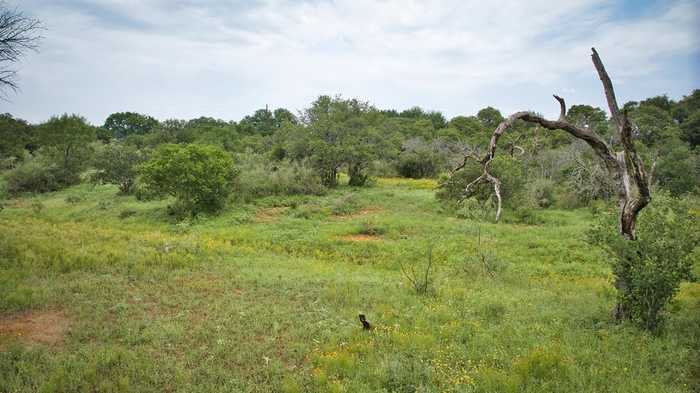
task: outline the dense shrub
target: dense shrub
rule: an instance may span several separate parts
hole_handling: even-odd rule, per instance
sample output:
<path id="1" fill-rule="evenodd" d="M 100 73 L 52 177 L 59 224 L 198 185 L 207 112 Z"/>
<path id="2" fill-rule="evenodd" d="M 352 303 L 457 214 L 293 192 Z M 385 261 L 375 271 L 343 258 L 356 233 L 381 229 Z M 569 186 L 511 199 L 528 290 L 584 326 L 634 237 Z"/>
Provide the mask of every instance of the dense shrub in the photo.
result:
<path id="1" fill-rule="evenodd" d="M 432 145 L 421 138 L 416 138 L 406 141 L 403 145 L 402 150 L 398 157 L 397 166 L 397 171 L 401 176 L 411 178 L 418 178 L 435 177 L 439 172 L 441 167 L 445 165 L 446 159 L 445 154 L 437 149 Z"/>
<path id="2" fill-rule="evenodd" d="M 215 212 L 223 207 L 231 191 L 232 180 L 235 174 L 232 158 L 223 150 L 214 146 L 194 145 L 175 145 L 170 144 L 160 146 L 147 162 L 139 166 L 139 171 L 144 185 L 149 191 L 160 194 L 168 194 L 178 199 L 174 209 L 179 215 L 186 214 L 194 216 L 201 212 Z"/>
<path id="3" fill-rule="evenodd" d="M 323 195 L 327 190 L 322 184 L 317 171 L 305 162 L 293 162 L 285 160 L 269 162 L 261 155 L 247 154 L 239 157 L 237 161 L 239 173 L 235 181 L 237 194 L 245 200 L 250 200 L 260 197 L 272 195 L 300 195 L 304 194 L 315 195 Z"/>
<path id="4" fill-rule="evenodd" d="M 40 157 L 25 160 L 22 164 L 21 164 L 8 172 L 6 176 L 6 189 L 8 193 L 15 194 L 23 192 L 46 192 L 55 191 L 63 187 L 59 179 L 56 166 L 48 163 Z"/>
<path id="5" fill-rule="evenodd" d="M 636 240 L 627 240 L 618 234 L 617 225 L 617 213 L 602 214 L 598 223 L 588 232 L 588 240 L 591 244 L 602 246 L 611 258 L 613 273 L 624 285 L 618 287 L 618 302 L 629 315 L 631 319 L 645 329 L 656 330 L 663 321 L 663 310 L 677 292 L 681 281 L 692 279 L 692 251 L 698 245 L 700 230 L 697 218 L 691 215 L 691 205 L 686 201 L 675 199 L 664 193 L 657 193 L 651 204 L 640 213 Z"/>
<path id="6" fill-rule="evenodd" d="M 700 175 L 700 161 L 697 155 L 690 151 L 687 145 L 677 143 L 668 147 L 666 152 L 659 159 L 655 171 L 656 178 L 661 186 L 675 196 L 679 196 L 692 191 L 695 186 L 699 183 Z"/>

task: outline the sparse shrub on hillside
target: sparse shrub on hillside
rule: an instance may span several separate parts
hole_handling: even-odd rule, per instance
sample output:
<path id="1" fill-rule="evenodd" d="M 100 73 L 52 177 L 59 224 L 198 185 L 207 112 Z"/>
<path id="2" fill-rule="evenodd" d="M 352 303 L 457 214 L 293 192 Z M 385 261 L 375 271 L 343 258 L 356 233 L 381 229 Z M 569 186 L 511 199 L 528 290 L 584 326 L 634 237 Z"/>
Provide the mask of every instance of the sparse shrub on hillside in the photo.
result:
<path id="1" fill-rule="evenodd" d="M 224 151 L 218 147 L 199 145 L 163 145 L 156 150 L 148 161 L 140 166 L 138 170 L 142 178 L 143 183 L 147 190 L 159 194 L 167 194 L 173 196 L 177 199 L 173 212 L 181 216 L 187 215 L 194 216 L 201 212 L 216 212 L 222 208 L 231 192 L 232 184 L 235 173 L 232 158 Z"/>
<path id="2" fill-rule="evenodd" d="M 663 311 L 678 291 L 681 281 L 693 279 L 692 268 L 693 264 L 692 253 L 700 240 L 700 228 L 697 217 L 691 216 L 691 204 L 686 201 L 675 199 L 664 193 L 657 192 L 654 199 L 640 216 L 636 234 L 637 240 L 627 240 L 618 234 L 616 213 L 601 214 L 598 223 L 588 231 L 588 240 L 591 244 L 603 247 L 610 257 L 613 273 L 623 285 L 618 285 L 618 302 L 631 319 L 644 329 L 655 330 L 661 327 L 664 318 Z"/>
<path id="3" fill-rule="evenodd" d="M 427 249 L 424 262 L 421 262 L 420 258 L 414 261 L 409 261 L 399 260 L 401 271 L 404 276 L 418 295 L 424 295 L 428 294 L 433 290 L 434 274 L 435 269 L 433 255 L 433 247 L 431 243 Z"/>
<path id="4" fill-rule="evenodd" d="M 476 239 L 472 249 L 466 257 L 464 261 L 464 270 L 470 279 L 477 275 L 481 275 L 490 278 L 494 278 L 506 268 L 505 264 L 497 255 L 494 248 L 490 246 L 486 240 L 482 237 L 481 228 L 477 226 L 476 233 Z"/>

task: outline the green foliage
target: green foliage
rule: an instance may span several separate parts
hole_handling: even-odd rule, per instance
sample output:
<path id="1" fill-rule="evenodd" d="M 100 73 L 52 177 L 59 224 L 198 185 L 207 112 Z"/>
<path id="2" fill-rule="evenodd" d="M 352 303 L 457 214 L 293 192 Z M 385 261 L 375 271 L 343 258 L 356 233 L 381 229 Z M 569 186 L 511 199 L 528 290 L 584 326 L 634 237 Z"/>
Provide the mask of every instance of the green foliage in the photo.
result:
<path id="1" fill-rule="evenodd" d="M 604 136 L 608 134 L 608 125 L 606 113 L 602 109 L 586 105 L 573 105 L 568 110 L 566 116 L 568 121 L 582 128 L 591 130 L 599 135 Z"/>
<path id="2" fill-rule="evenodd" d="M 294 162 L 286 160 L 267 162 L 263 156 L 251 154 L 244 154 L 239 156 L 237 160 L 238 174 L 234 182 L 237 196 L 247 201 L 252 201 L 257 198 L 274 195 L 324 195 L 327 189 L 322 185 L 318 173 L 305 161 Z"/>
<path id="3" fill-rule="evenodd" d="M 16 194 L 23 192 L 35 192 L 40 193 L 54 191 L 60 189 L 64 186 L 60 180 L 60 174 L 55 165 L 48 163 L 46 159 L 42 157 L 36 157 L 26 160 L 18 166 L 11 170 L 6 175 L 7 182 L 6 187 L 7 193 Z"/>
<path id="4" fill-rule="evenodd" d="M 148 133 L 159 124 L 157 120 L 150 116 L 132 112 L 118 112 L 108 116 L 104 123 L 103 128 L 114 138 L 121 139 L 131 135 L 143 135 Z"/>
<path id="5" fill-rule="evenodd" d="M 336 187 L 338 180 L 338 173 L 342 165 L 347 165 L 350 185 L 357 186 L 365 185 L 368 179 L 366 171 L 370 163 L 388 150 L 391 146 L 378 127 L 381 117 L 379 113 L 367 103 L 354 99 L 347 100 L 340 97 L 321 96 L 304 112 L 302 120 L 306 127 L 305 132 L 296 134 L 302 139 L 293 140 L 290 149 L 292 157 L 308 157 L 311 163 L 318 171 L 323 185 L 327 187 Z"/>
<path id="6" fill-rule="evenodd" d="M 504 119 L 502 115 L 498 110 L 494 108 L 489 106 L 480 110 L 476 116 L 484 128 L 485 128 L 491 132 L 501 123 Z"/>
<path id="7" fill-rule="evenodd" d="M 58 184 L 62 187 L 77 184 L 80 180 L 80 173 L 87 168 L 92 157 L 93 149 L 90 144 L 96 140 L 95 128 L 89 125 L 85 119 L 77 115 L 63 115 L 54 117 L 36 127 L 35 139 L 40 147 L 40 154 L 47 163 L 53 167 L 55 178 Z"/>
<path id="8" fill-rule="evenodd" d="M 31 131 L 31 126 L 25 121 L 20 119 L 16 119 L 11 115 L 6 113 L 4 114 L 0 114 L 0 160 L 9 158 L 10 157 L 21 157 L 23 156 L 26 145 L 30 143 Z"/>
<path id="9" fill-rule="evenodd" d="M 515 158 L 507 156 L 497 156 L 492 163 L 491 173 L 501 181 L 501 195 L 505 206 L 509 205 L 514 206 L 521 202 L 523 192 L 525 185 L 524 167 L 522 162 Z M 471 161 L 462 169 L 453 174 L 451 177 L 445 177 L 441 183 L 440 188 L 436 194 L 437 198 L 446 202 L 457 201 L 465 197 L 464 192 L 466 185 L 470 183 L 482 174 L 482 167 L 480 163 Z M 472 188 L 470 193 L 467 197 L 473 196 L 480 201 L 486 201 L 494 197 L 491 183 L 483 183 Z"/>
<path id="10" fill-rule="evenodd" d="M 401 176 L 415 179 L 433 177 L 437 175 L 443 159 L 431 146 L 422 139 L 412 139 L 405 144 L 398 158 L 397 165 L 397 170 Z"/>
<path id="11" fill-rule="evenodd" d="M 672 141 L 664 147 L 663 151 L 657 162 L 654 174 L 660 186 L 667 190 L 674 196 L 679 196 L 691 192 L 700 182 L 700 161 L 697 154 L 691 151 L 686 144 L 680 143 L 680 141 Z"/>
<path id="12" fill-rule="evenodd" d="M 137 174 L 136 166 L 145 161 L 146 157 L 144 153 L 133 146 L 121 143 L 111 143 L 99 149 L 96 155 L 94 164 L 96 171 L 94 175 L 94 180 L 118 185 L 119 189 L 122 194 L 129 194 L 133 193 Z"/>
<path id="13" fill-rule="evenodd" d="M 700 108 L 690 115 L 688 119 L 681 125 L 682 135 L 683 139 L 689 143 L 693 147 L 700 145 Z"/>
<path id="14" fill-rule="evenodd" d="M 691 257 L 694 248 L 698 245 L 700 228 L 696 217 L 691 215 L 691 207 L 687 201 L 676 199 L 662 193 L 657 193 L 650 205 L 641 212 L 637 226 L 636 240 L 628 240 L 618 234 L 616 213 L 609 213 L 602 216 L 597 224 L 588 231 L 588 240 L 590 244 L 604 247 L 611 259 L 611 265 L 615 276 L 621 283 L 618 287 L 618 300 L 625 310 L 629 311 L 631 319 L 644 329 L 655 330 L 661 327 L 664 318 L 663 311 L 678 291 L 681 281 L 693 279 L 692 271 L 693 261 Z"/>
<path id="15" fill-rule="evenodd" d="M 219 148 L 211 146 L 195 145 L 162 145 L 155 151 L 150 159 L 139 167 L 139 172 L 146 187 L 156 193 L 173 195 L 177 200 L 176 210 L 194 216 L 201 212 L 216 212 L 223 207 L 230 193 L 234 172 L 233 161 L 229 155 Z"/>
<path id="16" fill-rule="evenodd" d="M 525 186 L 525 201 L 530 207 L 543 208 L 547 208 L 551 206 L 555 203 L 555 187 L 556 185 L 554 181 L 550 179 L 541 178 L 537 178 L 529 181 Z"/>

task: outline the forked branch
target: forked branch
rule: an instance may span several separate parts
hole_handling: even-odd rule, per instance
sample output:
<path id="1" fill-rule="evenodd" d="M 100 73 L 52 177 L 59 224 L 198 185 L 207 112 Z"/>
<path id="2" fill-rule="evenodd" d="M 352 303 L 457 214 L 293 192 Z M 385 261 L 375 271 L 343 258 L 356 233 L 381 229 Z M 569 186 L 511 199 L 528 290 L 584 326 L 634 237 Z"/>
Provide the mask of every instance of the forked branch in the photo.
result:
<path id="1" fill-rule="evenodd" d="M 501 183 L 491 172 L 491 164 L 496 155 L 499 137 L 519 120 L 540 125 L 545 129 L 563 131 L 588 144 L 603 162 L 611 178 L 619 185 L 620 211 L 620 232 L 627 237 L 634 238 L 634 226 L 637 214 L 650 200 L 649 186 L 642 162 L 638 155 L 632 139 L 631 125 L 626 113 L 620 113 L 612 83 L 596 50 L 592 48 L 592 60 L 603 85 L 604 91 L 612 118 L 617 127 L 622 141 L 623 151 L 618 153 L 614 152 L 601 136 L 589 129 L 579 127 L 567 121 L 566 116 L 567 111 L 565 101 L 561 96 L 553 95 L 560 105 L 560 114 L 558 120 L 550 120 L 529 111 L 516 112 L 500 123 L 493 133 L 485 156 L 479 160 L 483 168 L 482 174 L 467 185 L 464 192 L 465 196 L 470 194 L 474 186 L 483 183 L 492 183 L 497 202 L 496 220 L 500 219 L 502 208 Z M 464 162 L 451 173 L 453 173 L 463 168 L 472 156 L 465 155 Z M 636 189 L 636 194 L 632 189 L 631 179 Z"/>

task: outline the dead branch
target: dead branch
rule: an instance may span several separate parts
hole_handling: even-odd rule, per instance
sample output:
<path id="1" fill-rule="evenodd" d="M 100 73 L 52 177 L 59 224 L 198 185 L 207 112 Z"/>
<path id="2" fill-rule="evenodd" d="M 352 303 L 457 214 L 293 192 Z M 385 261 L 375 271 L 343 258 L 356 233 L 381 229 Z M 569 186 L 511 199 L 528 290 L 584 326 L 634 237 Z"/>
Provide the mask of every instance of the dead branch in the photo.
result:
<path id="1" fill-rule="evenodd" d="M 472 188 L 481 183 L 490 183 L 493 187 L 497 202 L 496 220 L 499 220 L 502 212 L 502 198 L 500 189 L 501 181 L 491 174 L 491 165 L 496 154 L 499 137 L 519 120 L 535 124 L 549 130 L 563 131 L 588 144 L 603 162 L 609 176 L 619 185 L 620 213 L 620 233 L 629 239 L 634 239 L 634 228 L 637 215 L 648 203 L 651 199 L 647 177 L 643 164 L 637 152 L 632 139 L 632 128 L 626 112 L 620 112 L 610 78 L 596 50 L 592 47 L 592 60 L 602 84 L 611 115 L 621 137 L 623 148 L 623 152 L 614 152 L 603 139 L 592 130 L 579 127 L 565 120 L 567 111 L 565 100 L 558 95 L 554 95 L 560 106 L 559 120 L 550 120 L 529 111 L 516 112 L 500 123 L 493 133 L 485 156 L 480 161 L 483 168 L 482 174 L 467 185 L 464 192 L 465 197 L 471 193 Z M 465 167 L 467 160 L 473 158 L 465 155 L 465 161 L 451 172 L 453 173 Z"/>

